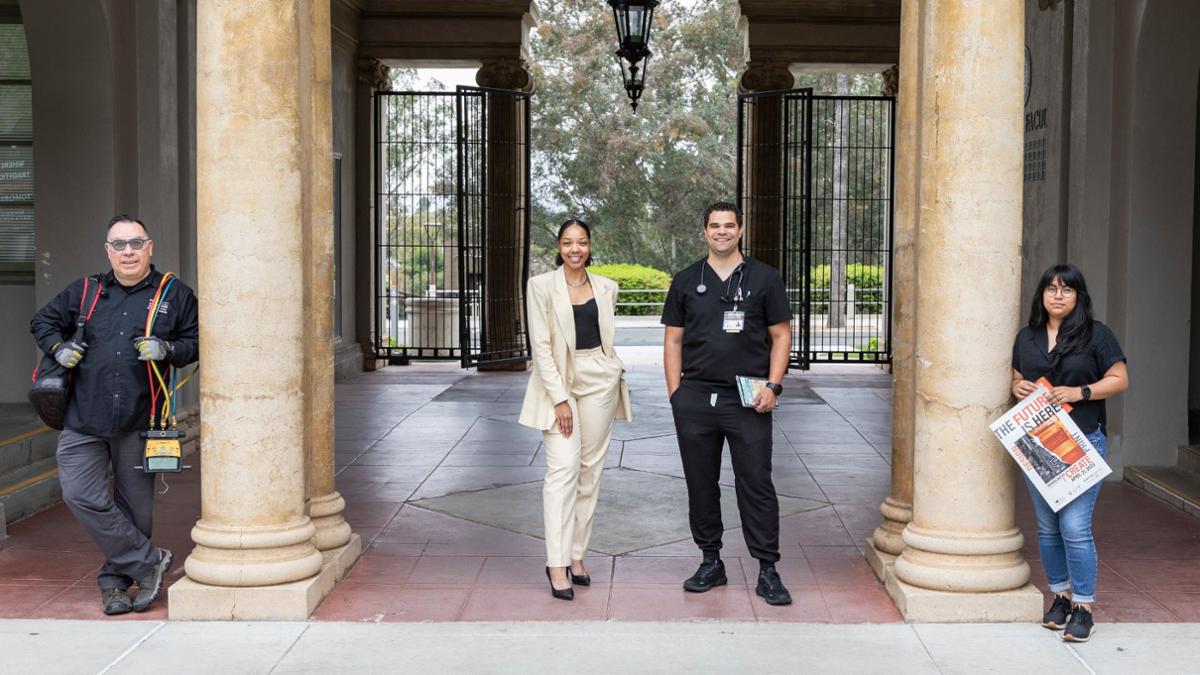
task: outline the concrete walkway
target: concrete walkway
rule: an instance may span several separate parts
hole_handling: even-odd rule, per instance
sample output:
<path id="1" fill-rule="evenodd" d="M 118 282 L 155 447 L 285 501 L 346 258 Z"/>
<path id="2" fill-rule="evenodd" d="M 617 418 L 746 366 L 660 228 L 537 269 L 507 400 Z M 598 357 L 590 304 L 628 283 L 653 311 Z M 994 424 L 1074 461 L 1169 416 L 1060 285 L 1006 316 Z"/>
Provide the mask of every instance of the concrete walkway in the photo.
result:
<path id="1" fill-rule="evenodd" d="M 1066 645 L 1052 632 L 1030 625 L 873 625 L 839 626 L 802 624 L 690 623 L 477 623 L 433 624 L 98 622 L 35 620 L 0 620 L 0 645 L 5 672 L 42 674 L 227 673 L 234 675 L 258 673 L 559 673 L 612 675 L 622 673 L 765 673 L 878 674 L 941 673 L 1171 674 L 1196 673 L 1200 624 L 1123 624 L 1107 626 L 1087 645 Z"/>
<path id="2" fill-rule="evenodd" d="M 604 476 L 589 565 L 595 582 L 570 604 L 552 599 L 546 587 L 539 490 L 544 468 L 539 434 L 515 423 L 529 373 L 474 373 L 450 364 L 423 364 L 358 375 L 337 385 L 337 486 L 348 501 L 347 519 L 364 540 L 364 555 L 313 616 L 316 622 L 561 621 L 715 621 L 856 624 L 900 623 L 901 618 L 862 557 L 861 546 L 879 521 L 878 505 L 888 492 L 890 468 L 890 377 L 878 368 L 862 365 L 821 366 L 788 376 L 783 404 L 776 414 L 774 477 L 781 500 L 781 572 L 796 601 L 789 607 L 769 607 L 752 593 L 756 565 L 744 547 L 733 500 L 725 506 L 725 556 L 731 573 L 731 585 L 700 595 L 684 593 L 679 586 L 698 561 L 688 530 L 681 468 L 662 380 L 659 347 L 623 347 L 638 420 L 617 425 Z M 1107 483 L 1101 494 L 1095 522 L 1102 567 L 1095 613 L 1104 637 L 1113 622 L 1200 622 L 1200 520 L 1121 483 Z M 102 556 L 61 504 L 13 525 L 0 547 L 0 617 L 16 619 L 102 619 L 94 577 Z M 169 478 L 170 491 L 156 502 L 155 541 L 184 557 L 191 547 L 189 532 L 199 514 L 201 458 L 192 458 L 197 470 Z M 1022 491 L 1016 504 L 1035 584 L 1044 588 L 1027 500 Z M 145 613 L 103 620 L 105 624 L 164 621 L 169 614 L 165 598 Z M 730 495 L 733 476 L 726 458 L 722 480 Z M 179 579 L 182 566 L 177 564 L 168 581 Z"/>

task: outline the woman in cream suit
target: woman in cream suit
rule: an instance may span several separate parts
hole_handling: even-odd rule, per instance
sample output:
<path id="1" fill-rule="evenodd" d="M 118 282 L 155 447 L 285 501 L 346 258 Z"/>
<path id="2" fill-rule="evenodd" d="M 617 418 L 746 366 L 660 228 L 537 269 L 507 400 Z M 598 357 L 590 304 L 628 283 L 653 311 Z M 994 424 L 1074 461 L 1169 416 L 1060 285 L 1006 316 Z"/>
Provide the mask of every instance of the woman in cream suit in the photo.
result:
<path id="1" fill-rule="evenodd" d="M 529 279 L 526 296 L 533 365 L 519 423 L 542 431 L 548 469 L 543 490 L 547 572 L 554 598 L 572 600 L 573 585 L 588 586 L 591 580 L 583 564 L 592 526 L 601 474 L 615 419 L 632 419 L 630 402 L 623 376 L 624 369 L 613 348 L 615 306 L 618 287 L 611 279 L 589 274 L 591 234 L 588 224 L 570 219 L 558 229 L 559 269 Z"/>

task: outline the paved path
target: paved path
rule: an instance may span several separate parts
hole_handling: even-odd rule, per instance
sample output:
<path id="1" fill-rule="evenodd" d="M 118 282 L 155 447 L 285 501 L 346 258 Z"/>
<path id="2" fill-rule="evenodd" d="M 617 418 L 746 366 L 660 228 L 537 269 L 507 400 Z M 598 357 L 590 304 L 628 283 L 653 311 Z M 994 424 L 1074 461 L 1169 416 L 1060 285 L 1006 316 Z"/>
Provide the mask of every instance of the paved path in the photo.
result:
<path id="1" fill-rule="evenodd" d="M 877 625 L 837 626 L 803 624 L 689 623 L 486 623 L 426 624 L 106 622 L 0 620 L 0 646 L 6 672 L 77 675 L 87 673 L 262 674 L 315 673 L 559 673 L 615 675 L 625 673 L 809 673 L 857 675 L 927 673 L 1052 673 L 1065 675 L 1101 673 L 1172 675 L 1197 672 L 1195 645 L 1200 638 L 1200 624 L 1123 624 L 1108 626 L 1087 645 L 1067 645 L 1049 631 L 1029 625 Z"/>
<path id="2" fill-rule="evenodd" d="M 638 420 L 618 425 L 605 476 L 590 564 L 596 583 L 571 603 L 552 600 L 544 584 L 539 489 L 544 467 L 538 434 L 515 423 L 527 373 L 470 373 L 447 364 L 390 368 L 350 379 L 337 385 L 337 485 L 348 500 L 347 517 L 366 545 L 363 557 L 315 614 L 316 621 L 404 622 L 421 621 L 698 621 L 872 623 L 901 621 L 862 557 L 860 546 L 879 521 L 878 505 L 888 491 L 890 450 L 889 377 L 875 367 L 856 365 L 826 366 L 789 377 L 776 426 L 775 480 L 784 502 L 782 574 L 797 601 L 790 607 L 770 608 L 752 594 L 755 565 L 744 548 L 733 505 L 728 506 L 725 556 L 732 572 L 731 585 L 703 595 L 684 594 L 678 586 L 698 562 L 687 532 L 679 460 L 662 382 L 658 347 L 621 349 L 628 366 Z M 1200 621 L 1200 521 L 1120 483 L 1107 483 L 1096 513 L 1102 565 L 1096 615 L 1100 623 Z M 13 526 L 0 547 L 0 618 L 101 619 L 94 575 L 101 557 L 67 510 L 59 505 Z M 157 501 L 155 540 L 183 557 L 190 548 L 189 531 L 199 511 L 199 470 L 170 478 L 171 490 Z M 1018 522 L 1027 534 L 1026 556 L 1039 570 L 1027 497 L 1018 498 Z M 166 602 L 160 601 L 147 613 L 105 621 L 110 624 L 166 619 Z M 726 460 L 723 483 L 733 484 Z M 1033 582 L 1045 587 L 1040 571 Z"/>

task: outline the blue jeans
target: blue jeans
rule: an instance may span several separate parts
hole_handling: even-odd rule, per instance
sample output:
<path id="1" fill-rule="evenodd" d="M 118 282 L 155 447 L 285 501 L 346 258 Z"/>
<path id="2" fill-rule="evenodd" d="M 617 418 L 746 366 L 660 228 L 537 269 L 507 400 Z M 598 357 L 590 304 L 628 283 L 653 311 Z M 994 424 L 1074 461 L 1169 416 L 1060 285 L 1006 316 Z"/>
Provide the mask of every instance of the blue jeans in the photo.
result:
<path id="1" fill-rule="evenodd" d="M 1098 564 L 1097 552 L 1092 533 L 1092 518 L 1101 483 L 1096 484 L 1055 513 L 1027 477 L 1026 483 L 1032 499 L 1037 523 L 1037 532 L 1040 556 L 1049 585 L 1049 590 L 1058 593 L 1071 589 L 1073 602 L 1080 604 L 1094 603 Z M 1098 428 L 1086 436 L 1102 457 L 1107 457 L 1107 439 L 1103 432 Z"/>

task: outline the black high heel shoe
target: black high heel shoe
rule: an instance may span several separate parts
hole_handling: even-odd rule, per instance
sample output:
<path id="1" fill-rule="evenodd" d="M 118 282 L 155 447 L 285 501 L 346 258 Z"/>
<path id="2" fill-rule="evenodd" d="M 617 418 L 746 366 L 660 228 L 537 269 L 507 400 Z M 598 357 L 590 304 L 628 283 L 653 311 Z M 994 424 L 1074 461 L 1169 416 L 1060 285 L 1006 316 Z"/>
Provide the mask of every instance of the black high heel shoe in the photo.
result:
<path id="1" fill-rule="evenodd" d="M 561 590 L 554 587 L 550 573 L 550 569 L 547 565 L 546 570 L 546 575 L 550 583 L 550 587 L 552 595 L 554 598 L 562 600 L 573 600 L 574 596 L 573 588 L 569 588 Z M 568 575 L 569 573 L 569 566 L 568 568 Z"/>
<path id="2" fill-rule="evenodd" d="M 582 575 L 575 575 L 570 566 L 568 566 L 567 571 L 568 578 L 572 584 L 582 586 L 590 586 L 591 578 L 590 580 L 590 575 L 586 574 Z"/>

